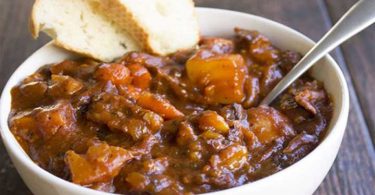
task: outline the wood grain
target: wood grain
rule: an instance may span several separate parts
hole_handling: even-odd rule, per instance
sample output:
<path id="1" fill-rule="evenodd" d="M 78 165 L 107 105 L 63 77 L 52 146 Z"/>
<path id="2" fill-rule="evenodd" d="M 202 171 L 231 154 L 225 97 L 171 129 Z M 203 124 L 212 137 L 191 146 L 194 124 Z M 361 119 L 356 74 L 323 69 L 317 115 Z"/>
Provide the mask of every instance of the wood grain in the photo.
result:
<path id="1" fill-rule="evenodd" d="M 374 150 L 369 133 L 369 128 L 374 131 L 375 111 L 375 101 L 371 102 L 375 95 L 375 78 L 370 74 L 375 73 L 375 67 L 371 63 L 375 62 L 374 26 L 342 46 L 342 50 L 336 50 L 333 55 L 340 65 L 348 81 L 351 98 L 351 110 L 346 134 L 338 156 L 333 167 L 315 194 L 374 194 L 375 163 Z M 239 11 L 255 14 L 280 22 L 300 31 L 314 40 L 318 40 L 330 27 L 333 21 L 337 20 L 355 0 L 310 0 L 306 1 L 292 0 L 196 0 L 198 6 L 214 7 Z M 33 1 L 27 0 L 0 0 L 0 89 L 2 89 L 6 81 L 19 64 L 38 48 L 48 41 L 46 37 L 36 41 L 32 40 L 28 30 L 28 15 Z M 7 155 L 4 147 L 0 143 L 0 194 L 15 194 L 31 194 L 18 175 Z"/>
<path id="2" fill-rule="evenodd" d="M 28 30 L 28 15 L 33 1 L 27 0 L 0 0 L 0 75 L 0 89 L 2 90 L 6 82 L 12 73 L 18 66 L 21 63 L 38 48 L 44 44 L 47 40 L 45 37 L 37 41 L 33 41 Z M 11 194 L 14 195 L 22 195 L 31 194 L 31 193 L 21 179 L 11 162 L 6 152 L 2 142 L 0 144 L 0 194 L 5 195 Z"/>
<path id="3" fill-rule="evenodd" d="M 370 136 L 371 134 L 373 145 L 375 142 L 375 110 L 372 108 L 375 108 L 375 79 L 374 75 L 375 69 L 375 23 L 371 26 L 342 45 L 342 51 L 349 70 L 353 79 L 353 83 L 356 89 L 363 112 L 370 130 Z M 326 0 L 328 10 L 333 21 L 337 21 L 343 13 L 351 7 L 357 0 L 340 0 L 340 4 L 337 4 L 337 0 Z"/>
<path id="4" fill-rule="evenodd" d="M 358 78 L 365 79 L 362 77 L 357 77 L 353 75 L 350 62 L 347 59 L 348 55 L 342 51 L 347 49 L 345 44 L 334 52 L 343 71 L 348 83 L 351 100 L 351 105 L 348 125 L 341 149 L 336 160 L 335 166 L 331 170 L 325 181 L 317 191 L 318 194 L 332 194 L 326 192 L 336 192 L 333 194 L 374 194 L 375 190 L 375 153 L 372 141 L 369 133 L 372 128 L 367 126 L 368 122 L 363 114 L 363 106 L 358 102 L 364 97 L 368 97 L 366 93 L 358 93 L 358 86 L 354 84 Z M 323 0 L 319 2 L 322 4 L 322 9 L 326 10 L 329 26 L 336 22 L 356 1 L 352 0 L 347 1 L 337 0 Z M 369 28 L 355 37 L 356 38 L 360 37 L 360 39 L 367 40 L 367 44 L 361 45 L 363 46 L 357 44 L 352 46 L 365 47 L 374 46 L 370 41 L 375 39 L 369 39 L 363 36 L 370 29 Z M 370 59 L 369 56 L 362 56 L 364 61 Z M 372 72 L 365 72 L 362 68 L 362 74 L 370 73 Z M 372 90 L 374 90 L 375 86 L 372 86 Z M 361 66 L 360 61 L 357 65 Z M 340 13 L 336 12 L 341 9 Z M 324 184 L 329 183 L 328 186 Z M 375 60 L 369 60 L 373 62 Z M 352 38 L 349 42 L 353 40 Z"/>

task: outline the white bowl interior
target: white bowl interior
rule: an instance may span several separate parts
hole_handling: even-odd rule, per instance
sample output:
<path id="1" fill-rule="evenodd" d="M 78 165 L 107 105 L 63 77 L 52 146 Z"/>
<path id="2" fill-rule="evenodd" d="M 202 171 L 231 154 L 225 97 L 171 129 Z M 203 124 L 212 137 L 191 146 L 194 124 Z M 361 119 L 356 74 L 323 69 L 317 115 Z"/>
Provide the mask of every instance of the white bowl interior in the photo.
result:
<path id="1" fill-rule="evenodd" d="M 215 192 L 222 194 L 246 194 L 250 193 L 257 194 L 269 194 L 273 192 L 278 192 L 282 194 L 308 194 L 313 192 L 321 182 L 331 166 L 336 155 L 344 132 L 348 115 L 349 103 L 347 86 L 343 75 L 338 66 L 331 57 L 326 57 L 320 61 L 312 68 L 311 73 L 315 79 L 323 82 L 326 89 L 333 99 L 334 105 L 333 117 L 330 123 L 328 133 L 325 139 L 317 148 L 304 158 L 295 164 L 275 174 L 255 182 L 231 189 Z M 51 44 L 47 44 L 27 59 L 14 73 L 9 80 L 4 89 L 1 98 L 0 108 L 1 128 L 1 134 L 6 147 L 15 165 L 26 183 L 34 193 L 43 194 L 64 194 L 68 193 L 81 194 L 102 194 L 104 193 L 81 187 L 56 177 L 42 169 L 33 163 L 17 142 L 9 130 L 7 121 L 10 111 L 11 100 L 10 91 L 12 87 L 16 85 L 24 78 L 28 75 L 34 72 L 43 65 L 58 62 L 68 58 L 73 58 L 76 56 L 64 50 L 55 47 Z M 202 35 L 207 36 L 219 36 L 223 37 L 233 36 L 233 28 L 238 27 L 257 30 L 271 39 L 274 44 L 280 48 L 298 51 L 305 54 L 312 46 L 313 42 L 301 34 L 289 28 L 275 22 L 256 16 L 235 12 L 222 10 L 202 8 L 198 8 L 197 12 L 199 19 Z M 307 185 L 301 183 L 301 178 L 307 177 L 306 182 L 311 182 Z M 324 162 L 317 166 L 318 160 L 324 160 Z M 312 172 L 304 169 L 314 169 Z M 294 181 L 294 186 L 289 186 Z M 299 188 L 295 187 L 300 184 Z"/>

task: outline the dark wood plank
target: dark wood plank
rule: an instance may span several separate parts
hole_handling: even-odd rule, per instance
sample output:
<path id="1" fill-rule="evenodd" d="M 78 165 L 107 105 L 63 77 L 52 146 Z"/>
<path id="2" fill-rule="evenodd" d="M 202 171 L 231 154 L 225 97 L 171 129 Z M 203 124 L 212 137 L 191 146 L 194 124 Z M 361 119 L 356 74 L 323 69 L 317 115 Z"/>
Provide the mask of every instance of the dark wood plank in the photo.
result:
<path id="1" fill-rule="evenodd" d="M 18 66 L 21 63 L 32 53 L 38 48 L 44 44 L 47 40 L 45 37 L 38 41 L 33 41 L 28 30 L 28 15 L 33 1 L 27 0 L 16 0 L 6 1 L 0 0 L 0 71 L 1 75 L 0 80 L 0 89 L 2 90 L 7 80 L 11 74 Z M 0 144 L 0 194 L 6 195 L 8 194 L 19 195 L 32 194 L 25 185 L 12 164 L 6 152 L 2 142 Z"/>
<path id="2" fill-rule="evenodd" d="M 195 0 L 197 6 L 219 8 L 232 10 L 239 11 L 256 15 L 271 19 L 286 25 L 303 33 L 314 40 L 317 40 L 324 34 L 325 30 L 324 26 L 317 28 L 315 28 L 317 24 L 325 23 L 325 18 L 322 16 L 319 5 L 315 0 L 309 1 L 287 0 L 269 0 L 265 1 L 259 0 L 234 0 L 236 1 L 228 0 Z"/>
<path id="3" fill-rule="evenodd" d="M 375 164 L 374 149 L 371 145 L 371 141 L 368 136 L 368 129 L 362 114 L 356 94 L 352 84 L 350 75 L 345 63 L 347 59 L 343 60 L 341 51 L 337 51 L 335 57 L 341 66 L 349 82 L 351 97 L 351 109 L 349 122 L 346 135 L 345 135 L 341 149 L 334 166 L 325 180 L 316 193 L 317 194 L 371 194 L 375 191 L 374 186 L 374 170 Z M 229 9 L 251 13 L 269 18 L 287 25 L 302 32 L 315 40 L 319 39 L 331 25 L 329 15 L 322 0 L 301 1 L 295 0 L 270 0 L 266 1 L 258 0 L 197 0 L 197 5 L 202 6 L 215 7 Z M 0 89 L 2 89 L 9 76 L 22 61 L 36 49 L 42 45 L 48 40 L 44 37 L 37 41 L 33 41 L 28 33 L 27 24 L 28 20 L 27 14 L 30 10 L 32 1 L 18 0 L 0 1 L 0 40 L 0 71 L 2 76 L 0 79 Z M 11 164 L 3 146 L 0 145 L 0 190 L 1 194 L 28 194 L 29 192 Z M 348 4 L 349 0 L 343 4 L 338 0 L 332 3 L 328 2 L 329 10 L 336 9 L 344 11 Z M 373 62 L 374 56 L 370 55 L 361 60 Z M 349 67 L 356 86 L 358 85 L 355 77 L 353 68 Z M 370 98 L 360 96 L 361 103 L 363 103 L 363 99 L 370 100 Z M 368 76 L 374 69 L 366 69 Z M 362 57 L 360 53 L 353 57 Z M 338 16 L 342 12 L 334 12 Z M 348 55 L 344 48 L 345 57 Z M 370 38 L 374 39 L 370 32 Z M 351 61 L 347 61 L 349 66 Z M 366 117 L 370 116 L 366 113 Z"/>
<path id="4" fill-rule="evenodd" d="M 41 36 L 41 39 L 34 41 L 31 37 L 28 26 L 29 28 L 28 22 L 29 14 L 33 1 L 27 0 L 28 1 L 20 0 L 14 0 L 10 1 L 0 1 L 0 41 L 0 70 L 1 74 L 0 81 L 1 91 L 13 71 L 31 54 L 37 49 L 46 43 L 48 39 L 44 36 Z"/>
<path id="5" fill-rule="evenodd" d="M 373 74 L 375 71 L 375 25 L 370 26 L 370 27 L 343 44 L 341 48 L 350 71 L 357 94 L 367 123 L 369 127 L 373 143 L 375 143 L 375 78 Z M 333 21 L 337 21 L 343 13 L 351 7 L 357 0 L 326 0 L 327 6 Z"/>
<path id="6" fill-rule="evenodd" d="M 363 98 L 368 100 L 371 94 L 359 92 L 357 84 L 359 78 L 366 82 L 370 82 L 371 81 L 361 75 L 357 75 L 353 74 L 352 62 L 348 61 L 348 53 L 343 50 L 346 50 L 346 43 L 339 48 L 336 53 L 344 65 L 342 68 L 350 86 L 351 100 L 351 113 L 349 117 L 349 123 L 346 134 L 344 138 L 342 147 L 346 147 L 351 149 L 341 149 L 337 158 L 336 163 L 337 165 L 332 168 L 331 172 L 326 179 L 326 181 L 335 181 L 338 186 L 350 186 L 350 188 L 338 188 L 334 185 L 322 185 L 320 189 L 316 192 L 319 193 L 321 189 L 326 188 L 330 191 L 334 191 L 338 194 L 373 194 L 375 190 L 375 175 L 375 153 L 369 132 L 369 130 L 374 130 L 365 119 L 363 112 L 367 117 L 366 109 L 370 109 L 369 105 L 363 106 L 362 102 Z M 356 1 L 326 0 L 321 0 L 329 15 L 331 25 L 337 21 Z M 372 30 L 368 29 L 355 37 L 353 37 L 367 40 L 367 47 L 374 47 L 371 43 L 374 39 L 368 39 L 362 35 L 369 33 L 367 32 Z M 362 113 L 362 116 L 359 116 L 355 123 L 351 117 L 353 112 Z M 361 158 L 362 155 L 358 152 L 363 149 L 363 150 L 367 150 L 369 157 L 365 159 Z M 371 55 L 361 56 L 363 61 L 369 60 L 371 63 Z M 366 46 L 357 42 L 352 44 L 353 47 L 360 47 Z M 361 131 L 351 129 L 351 125 L 360 125 L 359 130 Z M 369 74 L 375 69 L 369 70 L 359 69 L 365 73 Z M 359 142 L 354 141 L 358 136 L 363 137 L 363 141 Z M 354 63 L 358 66 L 359 60 Z M 349 42 L 353 42 L 353 38 L 347 42 Z"/>

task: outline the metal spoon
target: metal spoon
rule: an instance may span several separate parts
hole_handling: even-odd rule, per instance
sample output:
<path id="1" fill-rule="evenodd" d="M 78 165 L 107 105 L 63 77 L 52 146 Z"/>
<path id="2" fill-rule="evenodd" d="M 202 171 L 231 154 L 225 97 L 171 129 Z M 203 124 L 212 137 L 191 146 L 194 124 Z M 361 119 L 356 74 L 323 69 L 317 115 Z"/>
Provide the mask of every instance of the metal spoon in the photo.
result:
<path id="1" fill-rule="evenodd" d="M 281 93 L 291 84 L 299 77 L 304 73 L 320 59 L 343 42 L 350 38 L 375 22 L 375 0 L 360 0 L 349 9 L 342 17 L 320 40 L 294 67 L 272 90 L 263 100 L 260 105 L 268 105 Z M 373 39 L 368 41 L 374 41 Z"/>

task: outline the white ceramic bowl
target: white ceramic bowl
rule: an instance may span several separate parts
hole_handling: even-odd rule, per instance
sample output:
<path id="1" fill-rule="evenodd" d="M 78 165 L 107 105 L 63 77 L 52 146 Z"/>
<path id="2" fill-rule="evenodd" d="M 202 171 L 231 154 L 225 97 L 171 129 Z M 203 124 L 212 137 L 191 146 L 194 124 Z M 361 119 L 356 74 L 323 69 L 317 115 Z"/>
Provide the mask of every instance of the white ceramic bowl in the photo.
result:
<path id="1" fill-rule="evenodd" d="M 326 89 L 333 99 L 334 105 L 333 117 L 329 125 L 328 133 L 320 145 L 304 158 L 293 165 L 277 173 L 252 183 L 229 189 L 212 193 L 211 194 L 260 194 L 264 195 L 269 194 L 301 195 L 306 194 L 311 194 L 315 191 L 326 175 L 333 163 L 339 149 L 346 126 L 348 116 L 349 104 L 349 98 L 347 86 L 343 75 L 340 69 L 333 59 L 328 56 L 321 60 L 311 71 L 314 78 L 323 82 Z M 16 85 L 28 75 L 34 72 L 43 65 L 58 62 L 70 58 L 74 58 L 74 54 L 69 53 L 50 44 L 47 44 L 32 55 L 16 70 L 7 83 L 2 93 L 0 106 L 1 128 L 1 133 L 3 141 L 10 156 L 14 164 L 24 181 L 33 193 L 37 195 L 43 195 L 52 194 L 56 195 L 73 194 L 82 195 L 107 194 L 101 192 L 82 187 L 56 177 L 36 165 L 23 150 L 17 142 L 10 131 L 8 125 L 8 118 L 10 111 L 11 100 L 10 91 L 12 87 Z M 288 49 L 304 53 L 314 45 L 312 41 L 303 35 L 287 27 L 280 24 L 257 16 L 236 12 L 223 10 L 203 8 L 198 8 L 197 12 L 199 19 L 201 31 L 203 35 L 215 36 L 233 36 L 233 27 L 239 27 L 247 29 L 254 29 L 269 37 L 274 44 L 283 49 Z"/>

